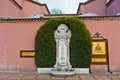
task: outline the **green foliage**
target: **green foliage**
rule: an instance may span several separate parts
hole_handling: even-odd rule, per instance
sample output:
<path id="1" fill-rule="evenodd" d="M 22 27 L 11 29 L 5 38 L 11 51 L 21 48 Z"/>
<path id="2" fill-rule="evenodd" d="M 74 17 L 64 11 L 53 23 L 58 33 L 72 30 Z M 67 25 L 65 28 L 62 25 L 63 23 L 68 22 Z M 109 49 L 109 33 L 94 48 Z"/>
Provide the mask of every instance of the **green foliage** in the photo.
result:
<path id="1" fill-rule="evenodd" d="M 63 14 L 63 13 L 60 9 L 54 8 L 55 9 L 51 9 L 50 13 L 53 14 Z"/>
<path id="2" fill-rule="evenodd" d="M 69 17 L 71 18 L 57 18 L 48 20 L 37 32 L 37 34 L 35 40 L 35 62 L 37 67 L 53 67 L 54 63 L 55 65 L 56 57 L 56 45 L 54 37 L 54 30 L 56 30 L 59 25 L 62 24 L 66 24 L 70 30 L 71 30 L 72 34 L 70 42 L 70 61 L 72 66 L 74 67 L 81 68 L 85 68 L 90 66 L 91 62 L 92 52 L 91 53 L 92 49 L 92 40 L 91 35 L 88 29 L 87 29 L 85 24 L 80 19 Z"/>

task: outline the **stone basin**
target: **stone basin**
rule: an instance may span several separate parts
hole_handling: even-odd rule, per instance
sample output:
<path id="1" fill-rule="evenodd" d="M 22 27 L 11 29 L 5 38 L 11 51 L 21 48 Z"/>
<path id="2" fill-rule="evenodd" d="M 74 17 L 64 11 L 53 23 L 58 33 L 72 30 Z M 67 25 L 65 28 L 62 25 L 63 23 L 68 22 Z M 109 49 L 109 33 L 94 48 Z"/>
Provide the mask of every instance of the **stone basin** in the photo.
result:
<path id="1" fill-rule="evenodd" d="M 72 71 L 51 71 L 51 74 L 55 76 L 71 76 L 75 74 L 75 70 L 70 70 Z"/>

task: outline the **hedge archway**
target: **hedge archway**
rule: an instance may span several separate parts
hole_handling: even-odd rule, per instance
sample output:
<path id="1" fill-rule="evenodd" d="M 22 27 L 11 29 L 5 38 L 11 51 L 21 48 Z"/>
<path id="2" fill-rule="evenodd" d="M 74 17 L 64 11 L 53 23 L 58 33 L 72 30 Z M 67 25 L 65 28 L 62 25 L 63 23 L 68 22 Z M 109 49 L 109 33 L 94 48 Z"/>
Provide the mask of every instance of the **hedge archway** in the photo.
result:
<path id="1" fill-rule="evenodd" d="M 87 29 L 85 24 L 80 19 L 71 17 L 66 17 L 68 18 L 57 18 L 48 20 L 37 32 L 35 39 L 35 63 L 37 67 L 53 67 L 55 63 L 56 55 L 56 45 L 54 37 L 54 30 L 56 30 L 59 25 L 62 24 L 66 24 L 70 30 L 71 30 L 72 34 L 70 42 L 70 60 L 72 67 L 81 68 L 85 68 L 90 66 L 91 62 L 92 52 L 91 53 L 92 49 L 92 40 L 91 35 L 88 29 Z"/>

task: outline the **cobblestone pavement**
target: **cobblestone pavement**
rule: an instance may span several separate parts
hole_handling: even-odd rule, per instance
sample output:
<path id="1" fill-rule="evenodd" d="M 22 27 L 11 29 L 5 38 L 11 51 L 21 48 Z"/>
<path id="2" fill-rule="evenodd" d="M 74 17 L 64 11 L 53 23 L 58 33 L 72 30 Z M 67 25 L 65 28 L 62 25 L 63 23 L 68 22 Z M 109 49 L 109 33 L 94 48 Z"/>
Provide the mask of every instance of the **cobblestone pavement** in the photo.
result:
<path id="1" fill-rule="evenodd" d="M 0 73 L 0 80 L 120 80 L 120 74 L 78 74 L 80 75 L 77 74 L 73 76 L 65 76 L 59 77 L 61 76 L 55 76 L 48 74 L 42 74 L 28 73 Z"/>

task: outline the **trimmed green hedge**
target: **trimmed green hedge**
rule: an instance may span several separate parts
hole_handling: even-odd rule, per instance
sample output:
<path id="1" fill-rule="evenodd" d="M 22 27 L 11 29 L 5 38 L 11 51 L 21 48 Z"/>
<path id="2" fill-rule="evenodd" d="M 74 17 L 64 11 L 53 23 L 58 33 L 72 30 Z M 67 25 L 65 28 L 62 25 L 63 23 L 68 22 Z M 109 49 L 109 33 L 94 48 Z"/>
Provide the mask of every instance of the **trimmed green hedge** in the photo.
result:
<path id="1" fill-rule="evenodd" d="M 80 68 L 84 68 L 89 67 L 91 63 L 92 51 L 92 40 L 91 35 L 88 29 L 87 29 L 85 24 L 81 20 L 77 18 L 70 17 L 68 18 L 57 18 L 48 20 L 37 32 L 35 39 L 35 62 L 37 67 L 53 67 L 55 63 L 56 59 L 56 45 L 54 37 L 54 30 L 56 30 L 59 25 L 62 24 L 66 24 L 71 31 L 72 33 L 70 34 L 72 34 L 70 42 L 70 60 L 72 67 Z"/>

